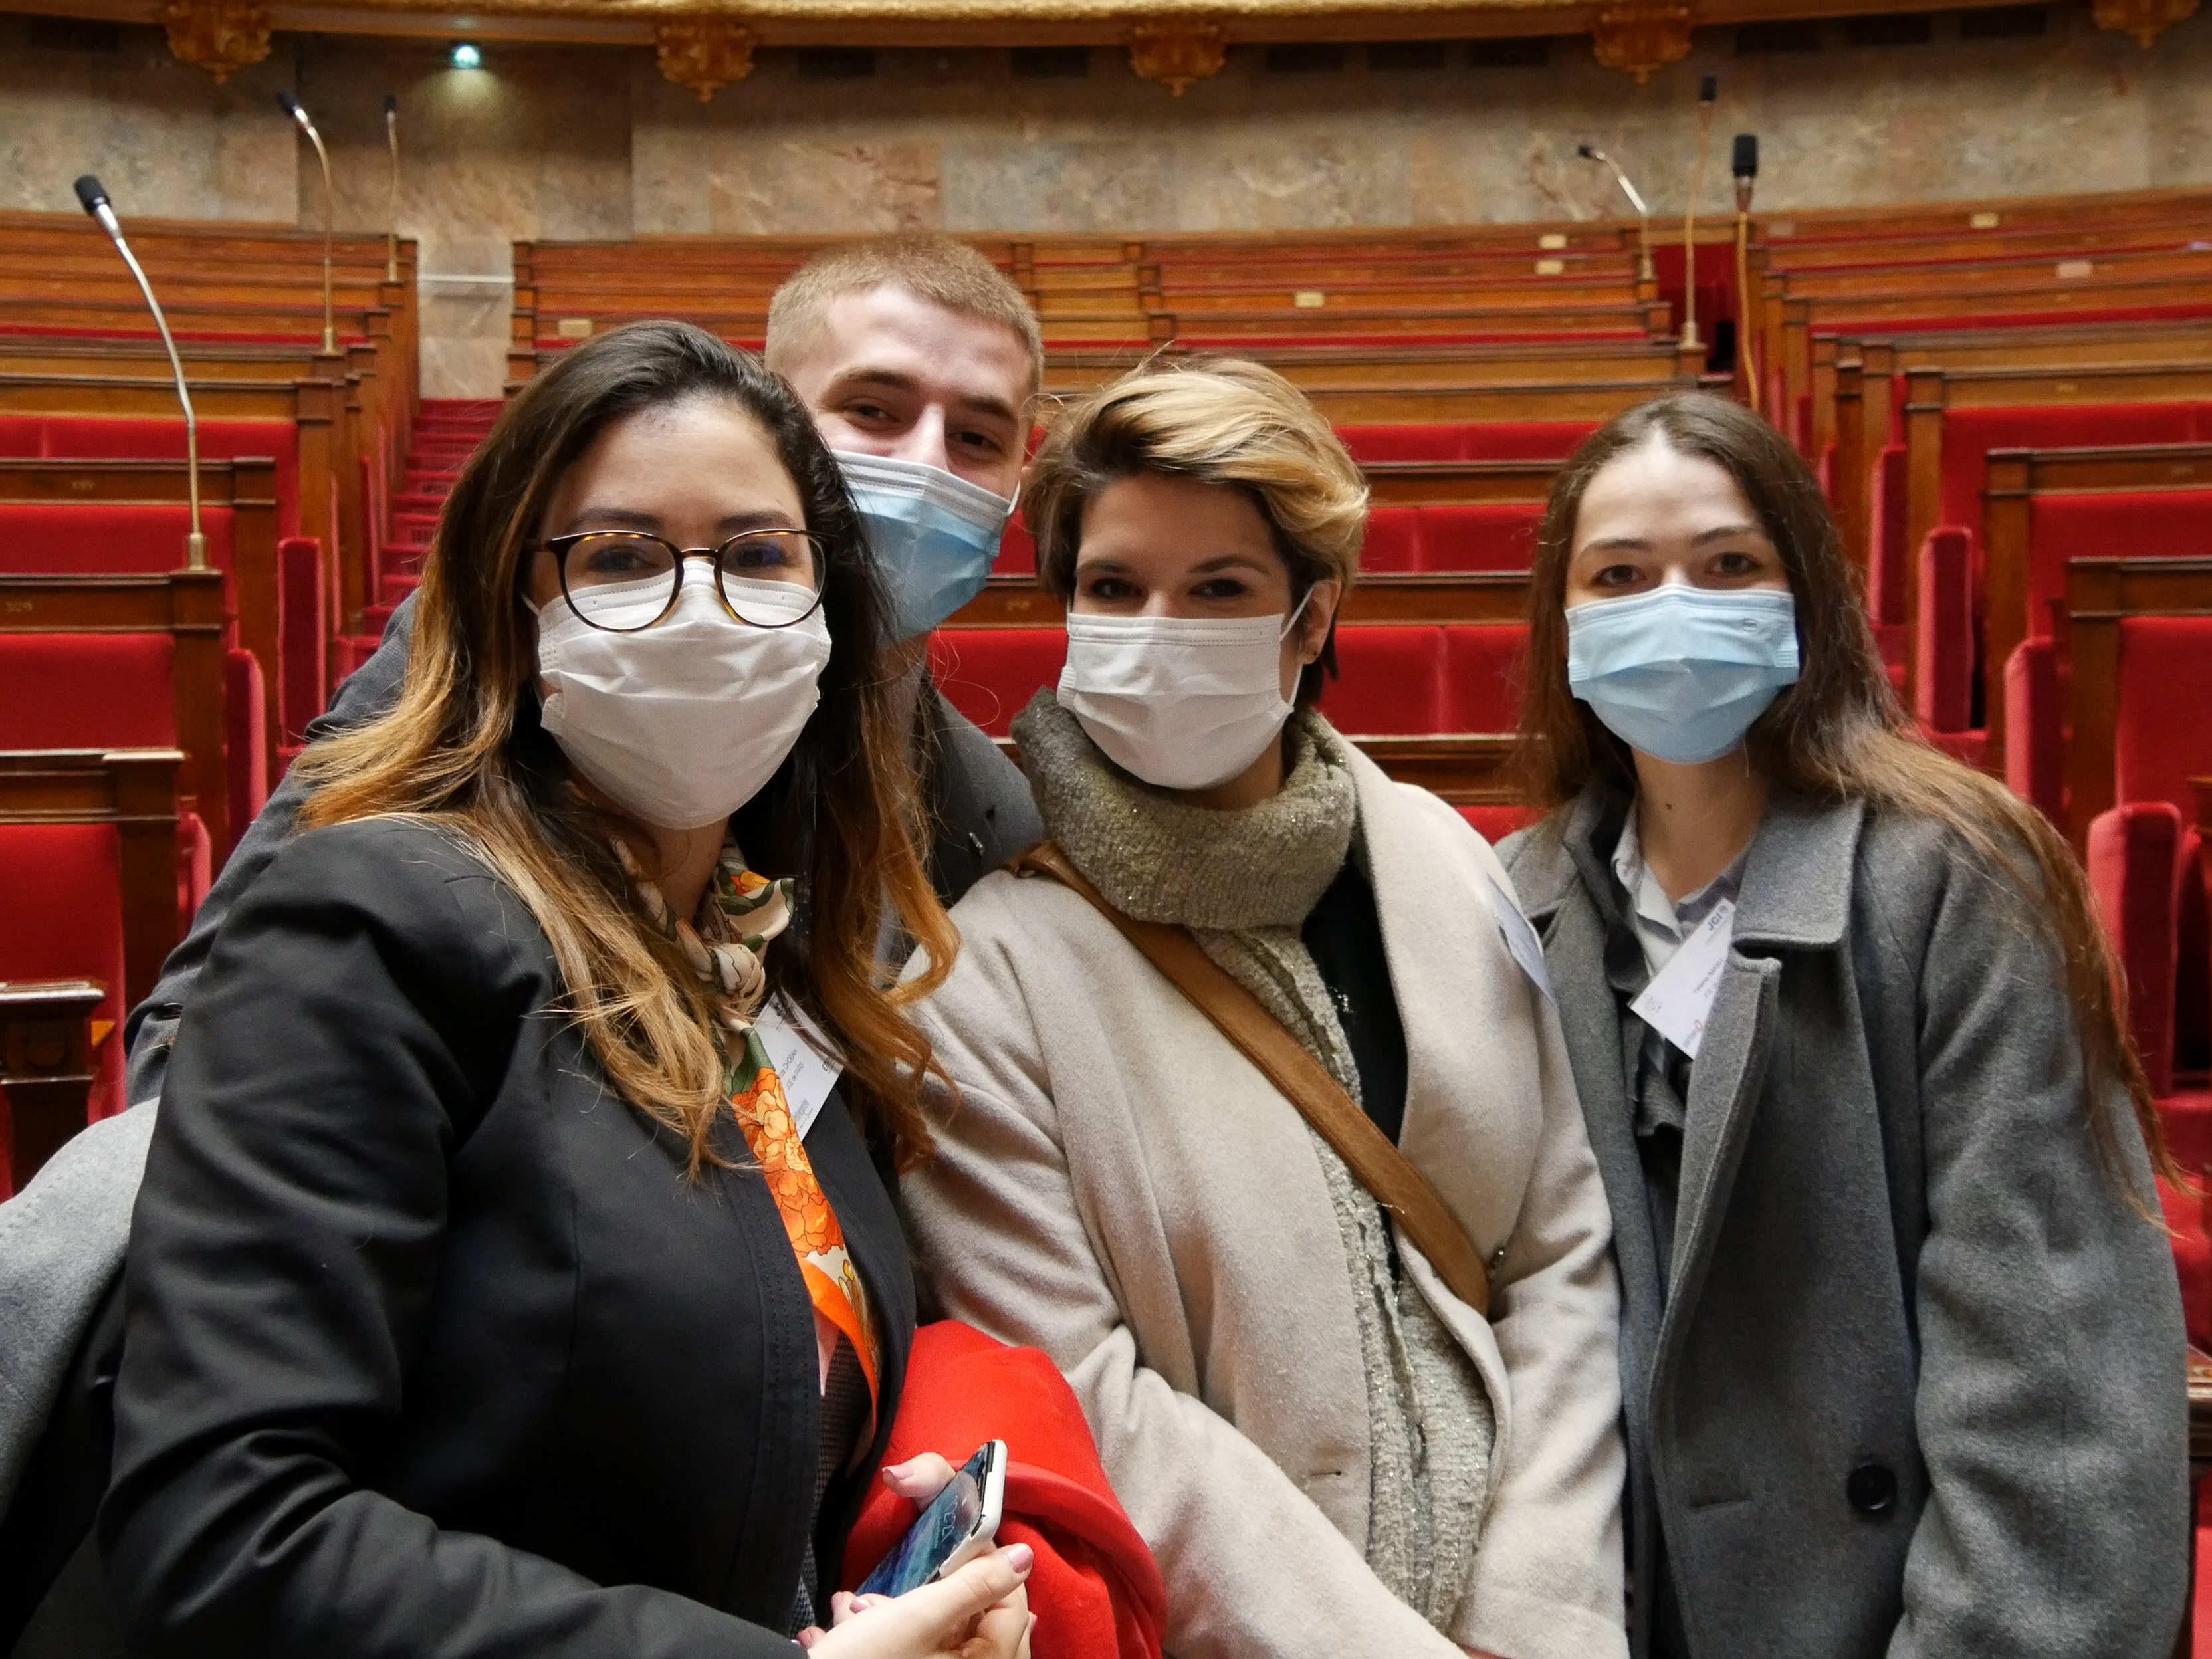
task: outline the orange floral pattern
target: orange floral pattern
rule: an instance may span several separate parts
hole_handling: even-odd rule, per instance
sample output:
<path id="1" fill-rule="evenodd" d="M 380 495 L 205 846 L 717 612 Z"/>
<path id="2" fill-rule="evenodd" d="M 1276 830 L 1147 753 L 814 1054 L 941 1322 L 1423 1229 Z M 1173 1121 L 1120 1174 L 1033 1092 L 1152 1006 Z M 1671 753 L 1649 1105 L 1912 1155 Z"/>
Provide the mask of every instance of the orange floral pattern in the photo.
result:
<path id="1" fill-rule="evenodd" d="M 726 846 L 694 922 L 673 919 L 658 891 L 618 843 L 617 848 L 647 919 L 678 944 L 715 1006 L 714 1041 L 725 1063 L 725 1092 L 779 1211 L 814 1309 L 853 1343 L 874 1403 L 878 1394 L 880 1346 L 864 1289 L 846 1247 L 842 1228 L 813 1170 L 783 1088 L 753 1023 L 768 991 L 763 958 L 768 945 L 790 924 L 794 886 L 788 878 L 771 881 L 748 869 L 734 842 Z"/>

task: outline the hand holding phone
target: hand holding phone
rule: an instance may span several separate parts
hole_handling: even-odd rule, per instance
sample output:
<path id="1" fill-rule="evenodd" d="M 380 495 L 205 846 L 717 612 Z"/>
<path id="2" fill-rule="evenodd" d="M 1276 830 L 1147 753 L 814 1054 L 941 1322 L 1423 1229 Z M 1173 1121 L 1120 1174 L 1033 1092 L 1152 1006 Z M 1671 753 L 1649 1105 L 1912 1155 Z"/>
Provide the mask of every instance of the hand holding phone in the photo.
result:
<path id="1" fill-rule="evenodd" d="M 900 1595 L 955 1571 L 990 1548 L 1003 1516 L 1006 1448 L 1004 1441 L 992 1440 L 981 1446 L 922 1511 L 904 1536 L 860 1586 L 860 1595 Z"/>

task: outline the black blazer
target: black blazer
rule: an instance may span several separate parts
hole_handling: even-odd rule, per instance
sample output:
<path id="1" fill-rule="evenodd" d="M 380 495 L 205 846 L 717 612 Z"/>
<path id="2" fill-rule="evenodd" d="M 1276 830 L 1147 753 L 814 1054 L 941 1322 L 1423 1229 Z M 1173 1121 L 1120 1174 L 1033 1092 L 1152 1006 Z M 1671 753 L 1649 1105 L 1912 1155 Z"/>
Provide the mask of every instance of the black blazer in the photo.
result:
<path id="1" fill-rule="evenodd" d="M 684 1177 L 680 1141 L 607 1091 L 585 1044 L 554 1007 L 562 986 L 548 943 L 514 893 L 438 831 L 399 821 L 362 821 L 288 843 L 234 908 L 182 1025 L 132 1228 L 112 1483 L 99 1518 L 111 1587 L 134 1650 L 152 1654 L 678 1656 L 784 1653 L 814 1492 L 819 1395 L 812 1311 L 775 1205 L 754 1168 Z M 824 1500 L 817 1549 L 834 1565 L 895 1415 L 915 1319 L 908 1261 L 884 1175 L 840 1099 L 831 1097 L 806 1141 L 878 1315 L 887 1351 L 872 1454 Z M 734 1121 L 721 1151 L 747 1156 Z"/>

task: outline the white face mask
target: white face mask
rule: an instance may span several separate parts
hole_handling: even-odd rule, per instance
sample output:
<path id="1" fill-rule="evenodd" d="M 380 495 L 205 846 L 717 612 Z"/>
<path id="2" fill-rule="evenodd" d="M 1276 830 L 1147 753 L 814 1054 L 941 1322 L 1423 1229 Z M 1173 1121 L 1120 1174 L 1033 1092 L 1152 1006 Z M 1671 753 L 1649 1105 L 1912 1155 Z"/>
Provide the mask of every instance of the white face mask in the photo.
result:
<path id="1" fill-rule="evenodd" d="M 1056 695 L 1100 749 L 1121 768 L 1155 787 L 1181 790 L 1213 789 L 1241 775 L 1278 737 L 1294 706 L 1281 693 L 1281 644 L 1305 606 L 1290 616 L 1229 619 L 1070 615 L 1066 620 L 1069 650 Z"/>
<path id="2" fill-rule="evenodd" d="M 700 828 L 725 819 L 757 793 L 787 758 L 819 701 L 818 678 L 830 654 L 831 639 L 821 609 L 784 628 L 760 628 L 737 620 L 723 608 L 704 572 L 688 571 L 677 605 L 665 620 L 635 633 L 617 633 L 590 626 L 558 598 L 539 609 L 538 668 L 546 684 L 542 720 L 578 774 L 646 823 L 672 829 Z M 605 622 L 634 622 L 658 610 L 666 592 L 665 576 L 589 590 L 576 596 L 586 612 Z M 747 580 L 740 603 L 756 614 L 801 611 L 815 596 L 788 584 Z"/>

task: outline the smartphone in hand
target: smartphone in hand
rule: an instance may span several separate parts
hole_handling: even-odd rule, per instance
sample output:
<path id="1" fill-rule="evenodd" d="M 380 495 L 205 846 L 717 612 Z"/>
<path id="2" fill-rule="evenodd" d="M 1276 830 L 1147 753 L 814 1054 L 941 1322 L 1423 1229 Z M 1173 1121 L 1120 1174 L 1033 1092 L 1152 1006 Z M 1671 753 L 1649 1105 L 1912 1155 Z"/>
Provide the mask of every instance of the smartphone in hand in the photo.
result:
<path id="1" fill-rule="evenodd" d="M 897 1596 L 956 1571 L 991 1547 L 1003 1515 L 1006 1449 L 1005 1442 L 993 1439 L 980 1448 L 916 1519 L 908 1531 L 860 1584 L 858 1595 Z"/>

